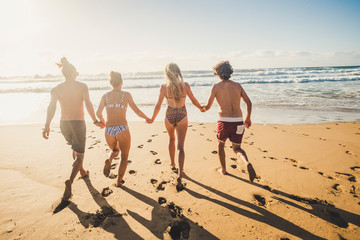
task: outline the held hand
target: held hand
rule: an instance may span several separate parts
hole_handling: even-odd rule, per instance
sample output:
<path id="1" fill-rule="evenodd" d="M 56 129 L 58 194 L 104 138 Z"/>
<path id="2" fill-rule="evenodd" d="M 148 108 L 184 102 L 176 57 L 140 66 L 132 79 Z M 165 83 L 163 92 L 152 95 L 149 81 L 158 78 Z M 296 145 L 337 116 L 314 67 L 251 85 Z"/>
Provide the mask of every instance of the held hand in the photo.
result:
<path id="1" fill-rule="evenodd" d="M 105 124 L 104 123 L 100 121 L 100 122 L 95 123 L 95 125 L 101 128 L 102 130 L 105 126 Z"/>
<path id="2" fill-rule="evenodd" d="M 154 122 L 154 120 L 152 119 L 147 118 L 146 121 L 146 123 L 150 124 Z"/>
<path id="3" fill-rule="evenodd" d="M 244 125 L 246 128 L 250 128 L 251 124 L 252 124 L 250 118 L 246 118 L 245 123 L 244 121 Z"/>
<path id="4" fill-rule="evenodd" d="M 201 108 L 202 108 L 201 112 L 206 112 L 207 111 L 206 107 L 208 106 L 206 105 L 202 105 Z"/>
<path id="5" fill-rule="evenodd" d="M 48 139 L 49 137 L 50 128 L 49 127 L 45 127 L 43 130 L 42 134 L 44 139 Z"/>

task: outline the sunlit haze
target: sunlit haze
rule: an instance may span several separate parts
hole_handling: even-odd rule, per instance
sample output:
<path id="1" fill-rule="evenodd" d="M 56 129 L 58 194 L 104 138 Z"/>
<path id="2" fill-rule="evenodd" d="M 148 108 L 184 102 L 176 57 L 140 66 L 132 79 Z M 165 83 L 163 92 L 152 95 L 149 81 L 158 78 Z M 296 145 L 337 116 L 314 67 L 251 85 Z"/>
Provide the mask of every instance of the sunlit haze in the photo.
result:
<path id="1" fill-rule="evenodd" d="M 0 46 L 0 76 L 46 74 L 59 74 L 55 64 L 62 56 L 66 56 L 77 68 L 80 73 L 104 73 L 114 70 L 122 72 L 162 71 L 168 62 L 174 61 L 184 70 L 208 70 L 219 61 L 226 59 L 231 61 L 234 67 L 239 69 L 248 68 L 310 66 L 360 65 L 360 1 L 137 1 L 104 1 L 82 0 L 75 1 L 67 0 L 60 1 L 38 0 L 2 0 L 0 4 L 0 27 L 1 31 Z"/>

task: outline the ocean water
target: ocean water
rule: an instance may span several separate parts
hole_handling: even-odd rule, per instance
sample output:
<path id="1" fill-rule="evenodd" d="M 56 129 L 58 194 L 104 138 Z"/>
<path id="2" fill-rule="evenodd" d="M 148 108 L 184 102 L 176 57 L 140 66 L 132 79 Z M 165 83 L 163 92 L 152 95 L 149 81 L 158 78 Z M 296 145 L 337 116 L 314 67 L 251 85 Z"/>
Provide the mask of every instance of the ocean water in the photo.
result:
<path id="1" fill-rule="evenodd" d="M 231 79 L 241 84 L 253 103 L 252 119 L 253 123 L 270 124 L 290 124 L 353 121 L 360 120 L 360 66 L 352 66 L 348 67 L 313 67 L 248 69 L 234 70 Z M 53 75 L 41 76 L 34 76 L 0 77 L 0 124 L 16 124 L 43 123 L 46 118 L 46 111 L 50 98 L 50 90 L 65 79 L 60 75 L 54 76 Z M 130 92 L 135 102 L 142 111 L 150 117 L 157 100 L 161 84 L 165 83 L 163 72 L 138 72 L 136 73 L 123 73 L 123 90 Z M 210 71 L 182 71 L 184 80 L 189 83 L 194 94 L 201 104 L 206 103 L 212 87 L 219 79 Z M 79 75 L 78 80 L 88 85 L 91 99 L 96 110 L 102 95 L 111 89 L 108 74 L 85 75 Z M 187 100 L 187 105 L 189 121 L 196 122 L 216 122 L 218 115 L 218 107 L 216 102 L 208 112 L 202 113 Z M 143 121 L 134 114 L 129 107 L 128 116 L 128 121 Z M 165 100 L 162 109 L 156 120 L 161 122 L 164 118 Z M 58 122 L 60 118 L 59 105 L 53 122 Z M 243 113 L 246 114 L 246 105 L 242 104 Z M 85 119 L 90 120 L 87 114 Z"/>

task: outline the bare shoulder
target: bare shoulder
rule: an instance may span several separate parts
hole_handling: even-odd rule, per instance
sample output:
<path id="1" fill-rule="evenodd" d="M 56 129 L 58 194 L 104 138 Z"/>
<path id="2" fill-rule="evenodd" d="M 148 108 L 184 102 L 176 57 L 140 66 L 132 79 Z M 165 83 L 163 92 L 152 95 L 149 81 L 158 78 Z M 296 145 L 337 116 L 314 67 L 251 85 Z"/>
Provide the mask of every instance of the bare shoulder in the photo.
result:
<path id="1" fill-rule="evenodd" d="M 190 85 L 186 82 L 184 82 L 184 86 L 186 91 L 190 90 L 191 89 Z"/>
<path id="2" fill-rule="evenodd" d="M 81 87 L 83 89 L 88 89 L 88 86 L 84 83 L 76 81 L 77 82 L 75 82 L 77 86 Z"/>

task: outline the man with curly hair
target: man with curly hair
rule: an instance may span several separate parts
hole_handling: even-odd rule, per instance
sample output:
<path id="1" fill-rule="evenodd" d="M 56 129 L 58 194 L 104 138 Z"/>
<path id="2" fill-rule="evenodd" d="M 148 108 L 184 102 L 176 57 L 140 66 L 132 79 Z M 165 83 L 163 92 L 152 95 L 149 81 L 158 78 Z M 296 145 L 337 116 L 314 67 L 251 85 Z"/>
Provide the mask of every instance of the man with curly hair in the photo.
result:
<path id="1" fill-rule="evenodd" d="M 232 143 L 232 148 L 233 150 L 246 166 L 249 174 L 250 181 L 253 182 L 256 176 L 255 170 L 249 161 L 245 151 L 241 148 L 241 144 L 245 128 L 249 128 L 251 126 L 251 122 L 250 115 L 251 117 L 252 104 L 247 94 L 240 84 L 230 80 L 231 75 L 233 71 L 232 67 L 228 61 L 222 61 L 213 68 L 213 73 L 219 77 L 220 81 L 213 86 L 210 96 L 206 105 L 202 107 L 208 110 L 212 107 L 215 97 L 219 106 L 219 119 L 217 127 L 217 137 L 219 141 L 218 148 L 218 153 L 221 166 L 217 171 L 225 176 L 226 172 L 225 151 L 224 152 L 225 141 L 229 138 Z M 243 115 L 239 105 L 242 98 L 247 106 L 247 112 L 245 120 L 243 122 Z"/>

